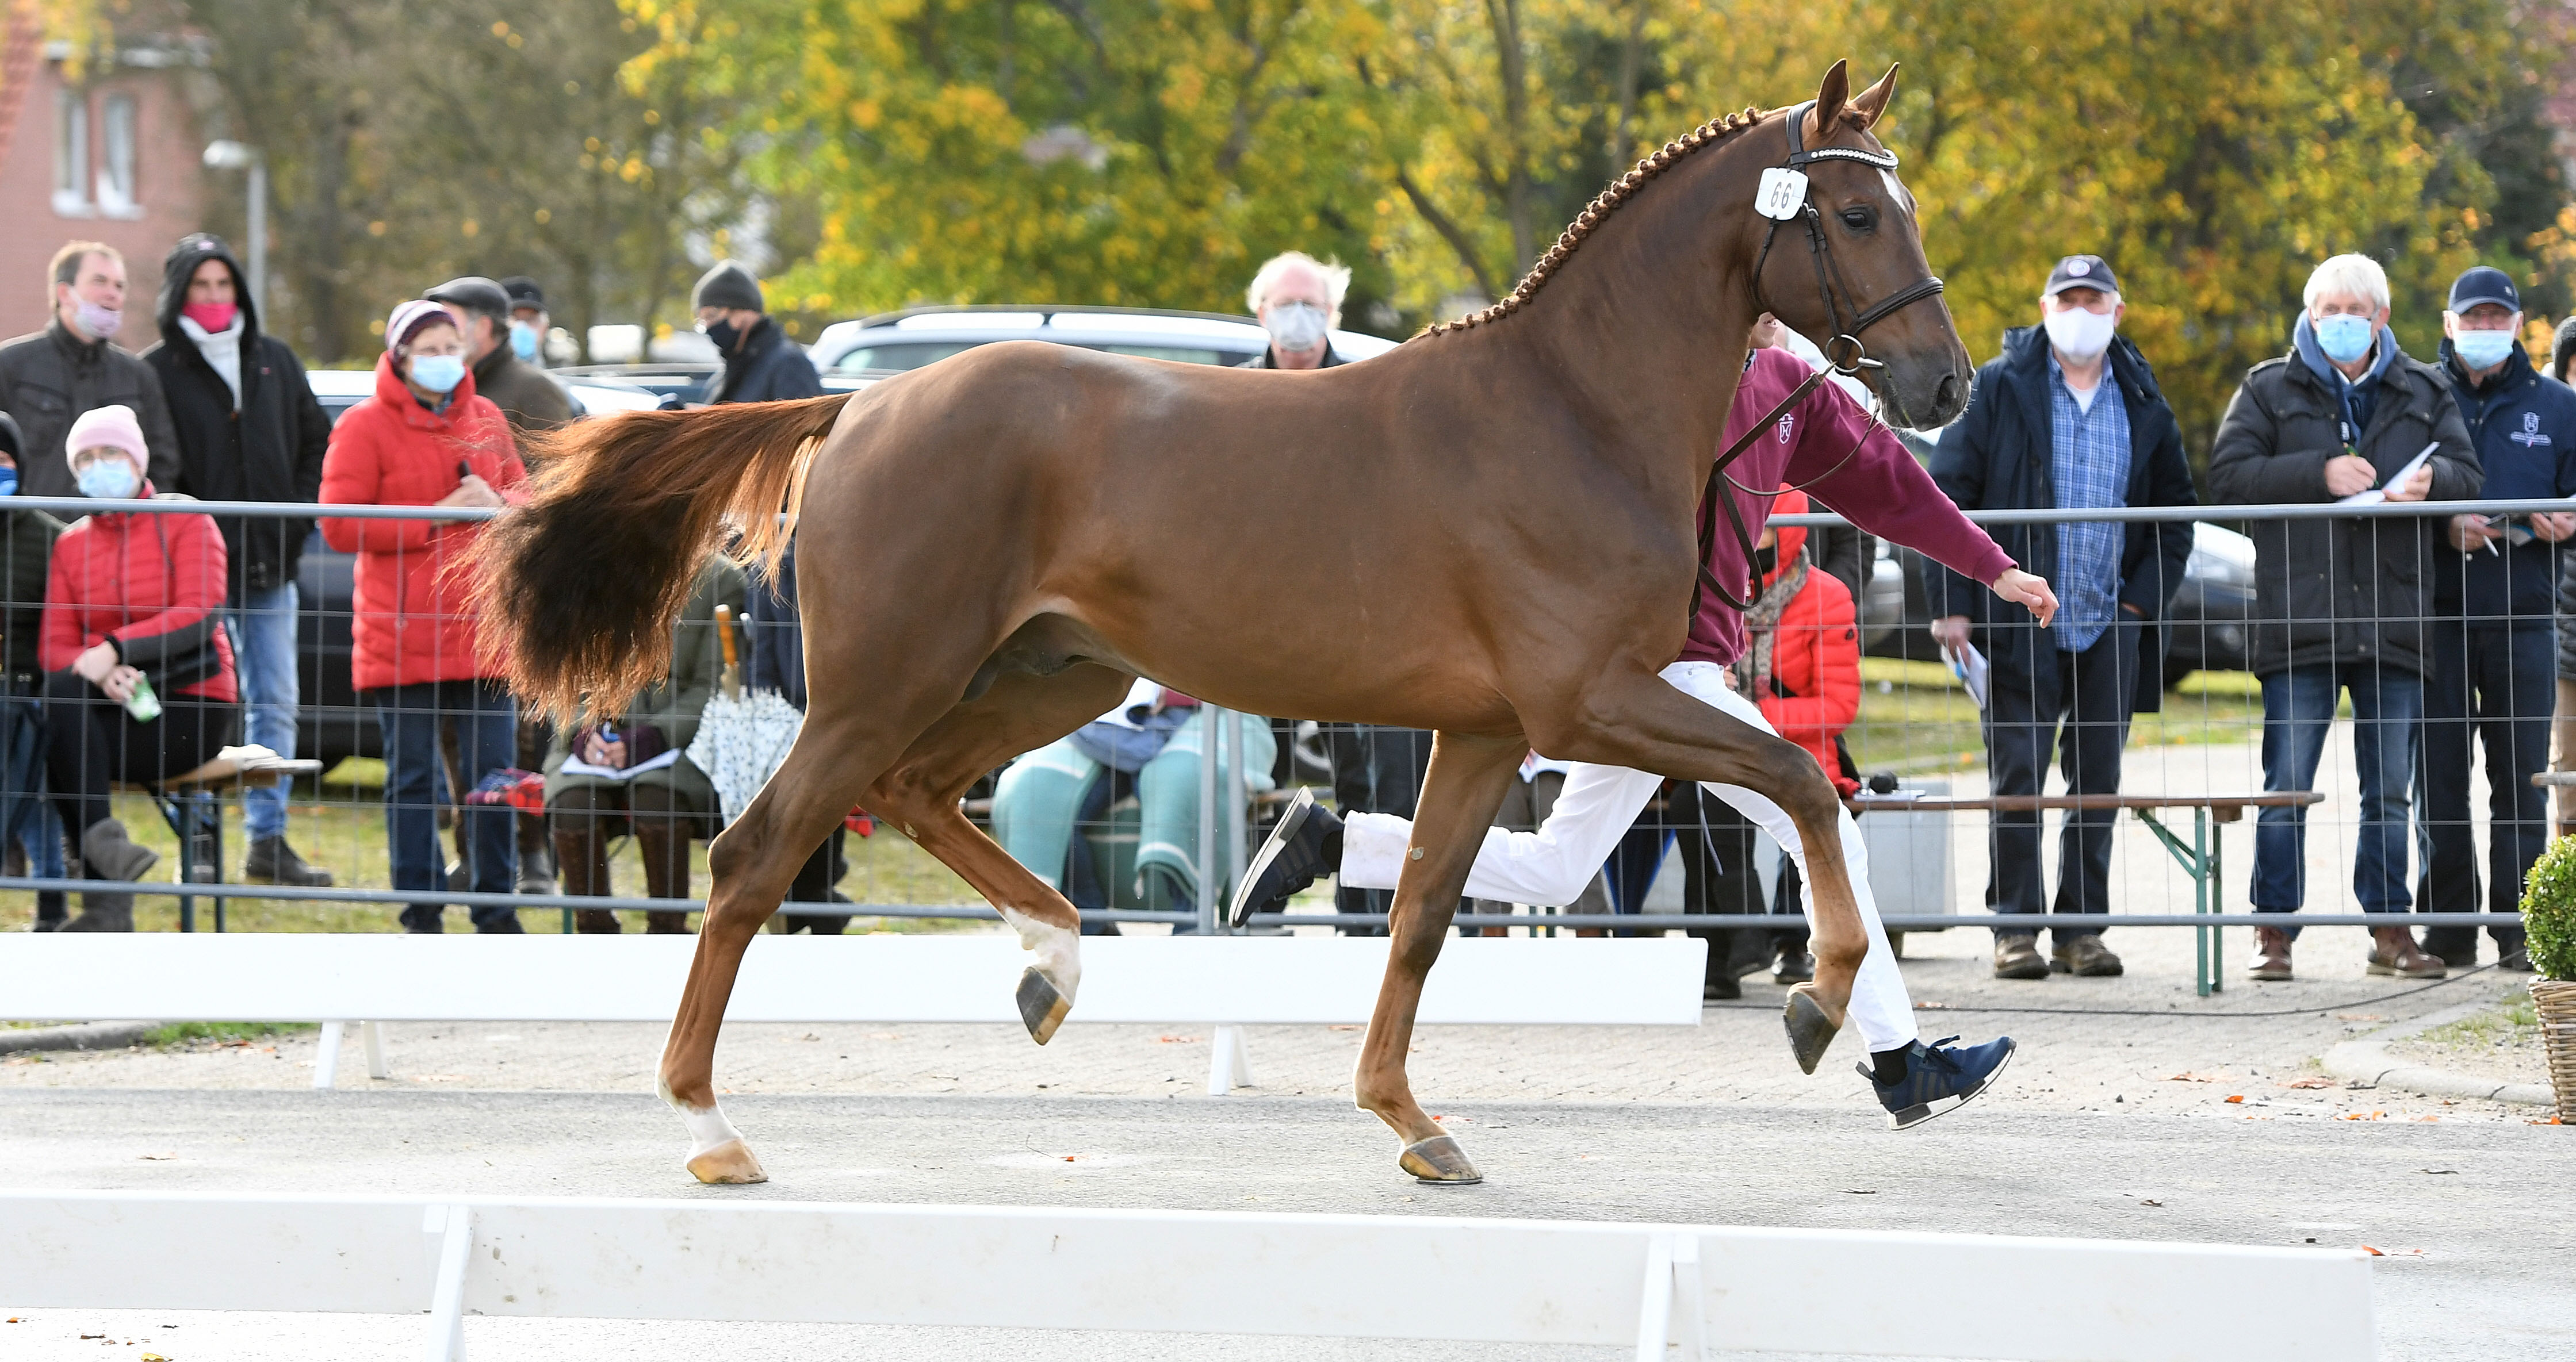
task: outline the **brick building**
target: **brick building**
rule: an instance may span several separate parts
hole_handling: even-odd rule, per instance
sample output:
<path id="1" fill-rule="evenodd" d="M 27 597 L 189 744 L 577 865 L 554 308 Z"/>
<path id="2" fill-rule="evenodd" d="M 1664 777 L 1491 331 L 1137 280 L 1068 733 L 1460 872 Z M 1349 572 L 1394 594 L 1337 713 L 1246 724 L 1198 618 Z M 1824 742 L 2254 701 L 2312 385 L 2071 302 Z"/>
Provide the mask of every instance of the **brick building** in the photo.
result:
<path id="1" fill-rule="evenodd" d="M 206 184 L 196 95 L 204 96 L 203 51 L 187 39 L 157 38 L 121 43 L 71 76 L 71 44 L 43 39 L 31 7 L 0 0 L 0 222 L 0 339 L 40 330 L 52 315 L 46 263 L 68 239 L 94 239 L 118 248 L 128 260 L 130 294 L 118 343 L 138 351 L 156 340 L 153 315 L 162 259 L 175 239 L 199 228 Z"/>

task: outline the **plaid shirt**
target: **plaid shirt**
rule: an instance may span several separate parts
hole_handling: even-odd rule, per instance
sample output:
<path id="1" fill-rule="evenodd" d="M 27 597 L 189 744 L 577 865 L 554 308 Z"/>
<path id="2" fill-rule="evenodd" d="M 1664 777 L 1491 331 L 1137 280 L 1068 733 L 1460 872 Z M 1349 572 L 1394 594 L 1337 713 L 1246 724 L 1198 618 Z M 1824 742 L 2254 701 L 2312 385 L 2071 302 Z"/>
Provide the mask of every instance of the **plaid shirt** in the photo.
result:
<path id="1" fill-rule="evenodd" d="M 2124 507 L 2132 456 L 2129 427 L 2119 385 L 2106 360 L 2089 412 L 2080 405 L 2064 380 L 2062 367 L 2053 353 L 2049 357 L 2052 469 L 2057 507 L 2064 509 Z M 2062 605 L 2050 629 L 2060 649 L 2077 653 L 2090 647 L 2119 616 L 2120 564 L 2126 527 L 2114 521 L 2062 522 L 2057 528 L 2057 580 L 2053 583 Z"/>

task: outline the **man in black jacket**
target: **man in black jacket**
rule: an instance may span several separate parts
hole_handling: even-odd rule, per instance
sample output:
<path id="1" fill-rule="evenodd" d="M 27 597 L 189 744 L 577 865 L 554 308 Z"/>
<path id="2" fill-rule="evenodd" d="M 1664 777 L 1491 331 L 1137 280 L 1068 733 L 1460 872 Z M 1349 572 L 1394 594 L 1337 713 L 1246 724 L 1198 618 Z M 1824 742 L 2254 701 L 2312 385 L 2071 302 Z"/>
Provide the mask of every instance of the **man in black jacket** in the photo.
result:
<path id="1" fill-rule="evenodd" d="M 2069 520 L 2052 525 L 1994 527 L 2005 552 L 2058 587 L 2062 610 L 2045 629 L 1989 619 L 1990 591 L 1926 559 L 1936 639 L 1954 654 L 1980 641 L 1992 668 L 1984 725 L 1995 795 L 2038 795 L 2054 748 L 2069 794 L 2117 794 L 2130 714 L 2160 708 L 2164 621 L 2191 550 L 2190 524 Z M 2098 255 L 2061 259 L 2041 295 L 2042 325 L 2007 331 L 2002 355 L 1979 369 L 1966 415 L 1941 438 L 1930 466 L 1935 481 L 1962 509 L 2092 509 L 2195 504 L 2196 498 L 2174 416 L 2143 357 L 2115 328 L 2125 309 L 2114 273 Z M 2070 811 L 2065 817 L 2055 911 L 2060 914 L 2106 914 L 2114 809 Z M 2040 813 L 1995 812 L 1987 903 L 2002 914 L 2044 912 Z M 2051 960 L 2040 958 L 2031 929 L 1997 929 L 1994 974 L 2005 979 L 2119 975 L 2124 967 L 2092 928 L 2059 927 Z"/>
<path id="2" fill-rule="evenodd" d="M 2437 550 L 2436 526 L 2420 517 L 2282 519 L 2248 525 L 2257 550 L 2253 667 L 2262 684 L 2265 720 L 2262 757 L 2268 791 L 2310 791 L 2341 694 L 2350 693 L 2360 801 L 2353 891 L 2365 912 L 2403 915 L 2410 909 L 2407 869 L 2410 785 L 2428 668 L 2425 627 Z M 2358 497 L 2396 502 L 2461 499 L 2480 491 L 2482 467 L 2443 371 L 2405 356 L 2388 326 L 2390 295 L 2384 270 L 2367 256 L 2343 254 L 2318 265 L 2307 283 L 2289 354 L 2252 367 L 2226 411 L 2208 463 L 2214 503 L 2328 503 Z M 2293 914 L 2305 900 L 2304 808 L 2268 806 L 2259 814 L 2251 900 L 2257 912 Z M 2370 973 L 2442 978 L 2444 962 L 2422 951 L 2405 925 L 2374 928 Z M 2260 928 L 2250 975 L 2259 980 L 2289 979 L 2295 928 Z"/>
<path id="3" fill-rule="evenodd" d="M 740 264 L 727 259 L 710 268 L 696 283 L 691 300 L 700 330 L 717 347 L 725 368 L 708 400 L 710 404 L 785 400 L 821 396 L 824 391 L 812 362 L 802 346 L 790 340 L 775 320 L 765 314 L 765 298 L 756 279 Z"/>
<path id="4" fill-rule="evenodd" d="M 0 409 L 15 417 L 28 456 L 22 460 L 20 495 L 58 497 L 80 496 L 63 444 L 73 422 L 88 411 L 107 405 L 126 405 L 136 412 L 150 455 L 145 474 L 160 489 L 174 486 L 179 454 L 160 383 L 151 368 L 113 342 L 122 322 L 127 290 L 126 268 L 120 253 L 99 242 L 68 243 L 56 253 L 48 270 L 55 315 L 46 329 L 0 344 Z"/>
<path id="5" fill-rule="evenodd" d="M 8 874 L 60 879 L 67 873 L 62 824 L 47 793 L 45 769 L 47 739 L 42 706 L 43 677 L 38 648 L 52 547 L 64 524 L 39 510 L 21 508 L 0 512 L 0 658 L 5 658 L 5 684 L 0 684 L 0 845 Z M 26 451 L 17 425 L 5 411 L 0 411 L 0 499 L 14 495 Z M 32 931 L 57 931 L 69 916 L 63 891 L 38 891 Z"/>
<path id="6" fill-rule="evenodd" d="M 174 490 L 205 500 L 310 503 L 317 501 L 331 424 L 312 393 L 303 366 L 285 342 L 263 332 L 244 272 L 225 241 L 203 232 L 182 238 L 166 258 L 157 316 L 162 340 L 142 355 L 167 398 L 180 452 Z M 314 522 L 305 518 L 218 517 L 229 560 L 226 625 L 235 657 L 249 741 L 291 758 L 296 752 L 300 693 L 296 651 L 299 561 Z M 286 840 L 287 788 L 255 787 L 245 791 L 246 879 L 307 887 L 331 885 L 330 871 L 307 864 Z"/>

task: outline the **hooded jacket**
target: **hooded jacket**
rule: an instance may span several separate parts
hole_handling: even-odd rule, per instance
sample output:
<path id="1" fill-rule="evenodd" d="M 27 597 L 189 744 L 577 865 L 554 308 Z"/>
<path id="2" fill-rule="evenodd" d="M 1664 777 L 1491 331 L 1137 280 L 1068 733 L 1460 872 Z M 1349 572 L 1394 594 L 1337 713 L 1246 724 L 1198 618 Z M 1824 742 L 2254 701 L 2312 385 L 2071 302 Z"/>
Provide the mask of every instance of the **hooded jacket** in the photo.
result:
<path id="1" fill-rule="evenodd" d="M 317 499 L 332 425 L 310 389 L 304 367 L 286 344 L 262 331 L 242 266 L 222 240 L 201 234 L 183 239 L 167 258 L 157 313 L 161 341 L 142 354 L 162 385 L 179 449 L 175 489 L 201 499 L 311 503 Z M 245 591 L 264 591 L 295 581 L 312 520 L 222 517 L 216 519 L 229 552 L 228 600 L 238 606 Z M 180 321 L 188 285 L 197 269 L 208 259 L 221 261 L 232 273 L 238 302 L 240 401 Z"/>
<path id="2" fill-rule="evenodd" d="M 44 330 L 0 344 L 0 410 L 11 412 L 20 427 L 26 455 L 19 459 L 22 495 L 62 497 L 81 496 L 63 444 L 73 421 L 88 411 L 117 403 L 136 411 L 150 455 L 145 479 L 164 487 L 177 486 L 179 453 L 160 381 L 150 365 L 109 341 L 82 341 L 72 336 L 57 316 Z"/>
<path id="3" fill-rule="evenodd" d="M 774 318 L 764 315 L 735 349 L 722 353 L 723 373 L 711 404 L 789 400 L 821 396 L 825 391 L 807 351 L 787 337 Z"/>
<path id="4" fill-rule="evenodd" d="M 1954 502 L 1970 510 L 2055 509 L 2051 349 L 2043 327 L 2007 329 L 2001 355 L 1979 368 L 1968 407 L 1959 421 L 1943 433 L 1929 464 L 1933 479 Z M 2176 420 L 2143 356 L 2125 337 L 2115 336 L 2104 367 L 2117 384 L 2129 425 L 2130 467 L 2123 503 L 2130 507 L 2189 505 L 2197 501 Z M 2164 621 L 2183 579 L 2194 536 L 2188 522 L 2131 522 L 2125 526 L 2116 598 L 2147 626 L 2135 631 L 2140 652 L 2132 711 L 2149 713 L 2161 707 Z M 1973 622 L 1997 677 L 2054 677 L 2058 649 L 2038 646 L 2049 632 L 2033 627 L 2027 612 L 2014 605 L 2001 612 L 2014 627 L 1994 629 L 1999 603 L 1989 590 L 1927 562 L 1927 597 L 1935 616 L 1963 616 Z M 2058 575 L 2058 536 L 2053 526 L 1997 526 L 1996 539 L 2027 570 L 2054 582 Z"/>
<path id="5" fill-rule="evenodd" d="M 1857 791 L 1859 783 L 1846 776 L 1835 741 L 1856 720 L 1861 690 L 1856 612 L 1850 591 L 1836 576 L 1811 562 L 1805 581 L 1785 607 L 1774 631 L 1770 674 L 1751 697 L 1779 735 L 1810 751 L 1844 795 Z M 1792 569 L 1811 536 L 1805 527 L 1776 527 L 1775 564 L 1759 583 L 1766 591 Z M 1793 491 L 1782 493 L 1772 506 L 1773 514 L 1796 515 L 1810 510 L 1806 495 Z"/>
<path id="6" fill-rule="evenodd" d="M 2388 328 L 2378 334 L 2379 361 L 2354 395 L 2322 357 L 2304 312 L 2294 328 L 2293 352 L 2251 368 L 2229 405 L 2212 448 L 2208 469 L 2214 503 L 2264 504 L 2332 501 L 2324 476 L 2326 462 L 2343 454 L 2347 412 L 2363 417 L 2353 433 L 2359 454 L 2373 465 L 2382 485 L 2430 443 L 2431 500 L 2455 500 L 2477 495 L 2483 472 L 2443 372 L 2404 355 Z M 2430 610 L 2434 555 L 2457 553 L 2437 540 L 2434 519 L 2401 517 L 2254 521 L 2245 527 L 2258 548 L 2252 666 L 2258 676 L 2314 664 L 2388 665 L 2421 676 L 2427 672 L 2422 620 Z"/>
<path id="7" fill-rule="evenodd" d="M 2471 385 L 2445 338 L 2441 364 L 2484 471 L 2480 497 L 2497 500 L 2576 497 L 2576 391 L 2535 371 L 2519 343 L 2483 385 Z M 2447 618 L 2466 618 L 2473 624 L 2549 627 L 2561 551 L 2560 547 L 2534 538 L 2517 546 L 2510 538 L 2465 556 L 2443 543 L 2435 551 L 2434 613 Z"/>
<path id="8" fill-rule="evenodd" d="M 138 668 L 164 693 L 223 702 L 238 700 L 231 647 L 220 621 L 226 577 L 225 546 L 212 517 L 200 514 L 117 513 L 85 516 L 62 533 L 54 545 L 41 632 L 40 662 L 46 672 L 67 670 L 80 653 L 104 641 L 114 646 L 121 661 Z M 176 686 L 165 680 L 175 668 L 180 672 Z M 148 481 L 139 494 L 155 496 Z"/>
<path id="9" fill-rule="evenodd" d="M 357 554 L 353 614 L 352 680 L 359 690 L 495 675 L 477 652 L 476 620 L 469 605 L 472 583 L 460 563 L 483 529 L 477 522 L 324 517 L 320 522 L 324 538 L 336 549 Z M 526 474 L 500 410 L 475 393 L 469 372 L 439 413 L 422 406 L 393 368 L 390 355 L 378 358 L 374 394 L 345 413 L 332 431 L 319 496 L 323 504 L 430 505 L 462 485 L 461 464 L 515 504 Z"/>

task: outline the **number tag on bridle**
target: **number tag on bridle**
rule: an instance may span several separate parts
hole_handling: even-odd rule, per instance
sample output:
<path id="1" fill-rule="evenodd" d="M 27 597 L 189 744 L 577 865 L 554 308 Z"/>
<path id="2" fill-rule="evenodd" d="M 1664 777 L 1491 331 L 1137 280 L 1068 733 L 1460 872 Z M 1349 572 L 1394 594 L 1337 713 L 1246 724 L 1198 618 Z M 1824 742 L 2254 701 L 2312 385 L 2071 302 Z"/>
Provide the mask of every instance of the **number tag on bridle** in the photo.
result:
<path id="1" fill-rule="evenodd" d="M 1784 222 L 1794 220 L 1803 208 L 1808 196 L 1808 176 L 1800 171 L 1782 167 L 1764 169 L 1757 189 L 1756 208 L 1765 217 Z"/>

